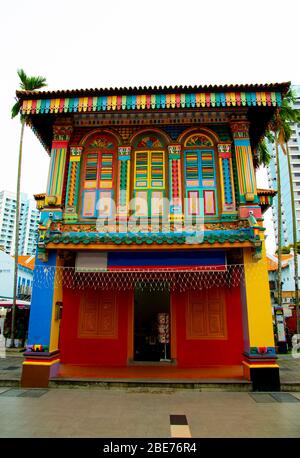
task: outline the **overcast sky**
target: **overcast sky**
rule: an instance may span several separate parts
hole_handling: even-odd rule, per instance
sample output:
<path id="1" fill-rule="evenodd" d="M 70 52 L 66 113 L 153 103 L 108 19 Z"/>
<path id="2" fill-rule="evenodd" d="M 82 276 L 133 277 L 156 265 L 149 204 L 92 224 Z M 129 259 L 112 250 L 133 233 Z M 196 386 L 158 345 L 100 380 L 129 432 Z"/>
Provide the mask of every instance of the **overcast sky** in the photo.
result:
<path id="1" fill-rule="evenodd" d="M 1 0 L 0 5 L 0 53 L 1 63 L 0 108 L 1 136 L 0 189 L 15 191 L 16 182 L 18 147 L 20 129 L 18 120 L 10 120 L 10 113 L 15 91 L 19 84 L 16 69 L 23 68 L 28 75 L 41 75 L 47 77 L 48 89 L 157 85 L 251 83 L 265 83 L 291 81 L 295 84 L 300 84 L 299 36 L 300 0 L 292 0 L 108 0 Z M 25 136 L 21 190 L 29 194 L 44 192 L 46 186 L 49 158 L 32 132 L 27 128 Z M 259 185 L 266 185 L 265 174 L 260 172 Z M 272 249 L 274 242 L 270 241 L 267 248 Z M 270 223 L 268 218 L 268 230 L 270 234 Z"/>

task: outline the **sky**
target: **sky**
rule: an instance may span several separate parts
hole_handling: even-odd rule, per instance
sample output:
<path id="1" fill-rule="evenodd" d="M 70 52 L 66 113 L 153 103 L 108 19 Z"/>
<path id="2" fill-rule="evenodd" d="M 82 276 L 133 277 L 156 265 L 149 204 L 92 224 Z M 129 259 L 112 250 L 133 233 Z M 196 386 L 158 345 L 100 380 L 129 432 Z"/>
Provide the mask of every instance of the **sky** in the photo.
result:
<path id="1" fill-rule="evenodd" d="M 10 111 L 19 82 L 16 69 L 23 68 L 28 75 L 41 75 L 47 78 L 48 90 L 74 88 L 92 88 L 155 85 L 188 85 L 246 83 L 266 83 L 290 81 L 294 84 L 300 84 L 299 34 L 300 0 L 294 0 L 84 0 L 11 0 L 0 2 L 0 54 L 1 70 L 0 103 L 1 154 L 0 159 L 0 190 L 14 191 L 16 187 L 17 166 L 20 125 L 17 119 L 11 120 Z M 31 130 L 27 128 L 25 132 L 22 171 L 21 191 L 30 195 L 45 192 L 49 162 L 49 157 Z M 270 211 L 266 218 L 268 251 L 273 251 L 275 246 Z M 258 171 L 258 186 L 267 186 L 266 171 Z"/>

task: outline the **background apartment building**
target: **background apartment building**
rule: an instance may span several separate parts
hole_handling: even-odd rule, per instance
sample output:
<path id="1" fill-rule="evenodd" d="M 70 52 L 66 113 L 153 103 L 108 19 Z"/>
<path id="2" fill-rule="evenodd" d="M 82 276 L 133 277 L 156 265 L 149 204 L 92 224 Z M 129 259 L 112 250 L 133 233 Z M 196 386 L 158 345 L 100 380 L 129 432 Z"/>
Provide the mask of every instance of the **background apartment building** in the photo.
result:
<path id="1" fill-rule="evenodd" d="M 291 204 L 290 187 L 287 158 L 280 147 L 279 156 L 281 176 L 281 185 L 282 203 L 281 207 L 282 219 L 282 245 L 288 245 L 293 243 L 293 238 L 292 215 Z M 297 224 L 298 237 L 297 238 L 299 242 L 300 238 L 300 124 L 292 124 L 292 135 L 288 144 L 292 168 Z M 272 152 L 272 159 L 268 167 L 268 179 L 269 187 L 277 189 L 276 166 L 275 145 L 269 145 L 269 147 Z M 276 242 L 278 246 L 278 237 L 277 216 L 278 200 L 276 195 L 273 201 L 272 212 Z M 297 100 L 294 107 L 300 109 L 300 86 L 293 86 L 292 88 L 297 95 Z"/>
<path id="2" fill-rule="evenodd" d="M 36 204 L 34 200 L 29 199 L 27 195 L 21 192 L 21 206 L 20 217 L 19 240 L 19 255 L 34 255 L 36 248 L 37 232 L 39 217 L 39 212 L 36 208 Z M 16 194 L 8 191 L 0 191 L 0 246 L 3 246 L 4 250 L 7 254 L 14 255 L 14 240 L 15 228 L 16 206 Z"/>

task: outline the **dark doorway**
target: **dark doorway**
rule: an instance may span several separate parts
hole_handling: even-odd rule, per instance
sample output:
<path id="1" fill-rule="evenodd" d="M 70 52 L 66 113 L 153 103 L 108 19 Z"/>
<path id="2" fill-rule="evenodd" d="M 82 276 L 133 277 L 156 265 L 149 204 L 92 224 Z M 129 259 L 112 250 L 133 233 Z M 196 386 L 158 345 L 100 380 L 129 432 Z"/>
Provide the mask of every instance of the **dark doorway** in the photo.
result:
<path id="1" fill-rule="evenodd" d="M 154 290 L 149 287 L 135 288 L 134 299 L 134 361 L 160 361 L 169 360 L 170 356 L 170 294 L 168 290 Z"/>

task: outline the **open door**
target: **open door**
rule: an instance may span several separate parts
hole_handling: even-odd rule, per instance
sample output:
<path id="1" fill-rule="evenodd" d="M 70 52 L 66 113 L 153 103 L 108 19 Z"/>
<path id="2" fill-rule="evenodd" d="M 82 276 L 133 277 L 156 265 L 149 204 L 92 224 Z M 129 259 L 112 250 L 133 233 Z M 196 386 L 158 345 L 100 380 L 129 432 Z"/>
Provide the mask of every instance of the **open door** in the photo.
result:
<path id="1" fill-rule="evenodd" d="M 136 288 L 134 295 L 134 361 L 165 361 L 170 359 L 170 329 L 171 325 L 170 320 L 170 293 L 168 290 L 154 291 L 149 287 Z"/>

